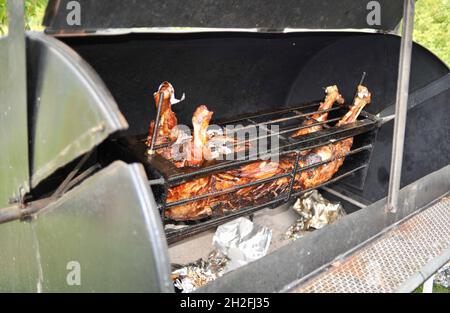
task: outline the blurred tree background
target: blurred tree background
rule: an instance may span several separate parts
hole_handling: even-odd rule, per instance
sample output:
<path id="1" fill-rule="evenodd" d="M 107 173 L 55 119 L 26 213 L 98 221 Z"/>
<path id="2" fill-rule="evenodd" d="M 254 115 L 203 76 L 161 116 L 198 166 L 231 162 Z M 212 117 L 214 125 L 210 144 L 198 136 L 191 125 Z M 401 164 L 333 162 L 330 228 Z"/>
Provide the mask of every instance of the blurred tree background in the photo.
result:
<path id="1" fill-rule="evenodd" d="M 25 0 L 25 15 L 26 17 L 25 26 L 27 30 L 44 30 L 41 24 L 48 1 L 49 0 Z M 6 4 L 7 0 L 0 0 L 0 35 L 4 35 L 7 31 L 7 13 Z"/>

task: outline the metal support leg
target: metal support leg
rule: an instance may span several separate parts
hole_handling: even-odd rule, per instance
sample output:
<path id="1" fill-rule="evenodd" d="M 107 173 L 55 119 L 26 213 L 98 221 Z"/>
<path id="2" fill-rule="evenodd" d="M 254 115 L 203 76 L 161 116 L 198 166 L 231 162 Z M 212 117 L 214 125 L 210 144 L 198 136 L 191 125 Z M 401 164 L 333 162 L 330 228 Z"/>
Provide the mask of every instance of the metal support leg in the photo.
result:
<path id="1" fill-rule="evenodd" d="M 406 122 L 408 94 L 409 88 L 410 72 L 414 15 L 414 0 L 404 0 L 401 46 L 400 51 L 398 76 L 396 100 L 395 113 L 392 154 L 390 173 L 389 190 L 387 204 L 387 209 L 392 213 L 396 213 L 398 206 L 398 198 L 400 187 L 403 153 Z"/>

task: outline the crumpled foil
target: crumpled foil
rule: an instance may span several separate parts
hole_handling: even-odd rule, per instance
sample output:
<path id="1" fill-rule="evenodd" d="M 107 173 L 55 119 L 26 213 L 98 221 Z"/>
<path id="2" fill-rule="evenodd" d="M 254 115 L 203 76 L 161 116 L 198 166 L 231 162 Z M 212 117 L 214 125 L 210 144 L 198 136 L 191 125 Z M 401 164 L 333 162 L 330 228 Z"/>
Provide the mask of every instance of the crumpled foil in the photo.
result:
<path id="1" fill-rule="evenodd" d="M 200 259 L 187 265 L 172 265 L 175 269 L 172 273 L 171 277 L 175 287 L 182 292 L 185 293 L 191 292 L 223 275 L 225 272 L 225 267 L 229 260 L 229 259 L 217 251 L 212 251 L 206 260 Z"/>
<path id="2" fill-rule="evenodd" d="M 271 241 L 272 232 L 269 228 L 256 224 L 245 218 L 239 218 L 218 227 L 213 238 L 213 243 L 215 250 L 211 252 L 206 260 L 200 259 L 192 263 L 185 265 L 173 265 L 174 270 L 171 277 L 175 287 L 183 293 L 191 292 L 220 277 L 227 272 L 237 268 L 266 255 Z"/>
<path id="3" fill-rule="evenodd" d="M 270 228 L 256 224 L 245 218 L 239 218 L 237 219 L 222 225 L 218 227 L 213 238 L 213 244 L 215 248 L 230 259 L 225 270 L 228 271 L 235 269 L 248 263 L 256 260 L 266 255 L 272 238 L 272 231 Z"/>
<path id="4" fill-rule="evenodd" d="M 450 262 L 449 262 L 436 273 L 434 277 L 434 284 L 436 284 L 446 288 L 450 288 Z"/>
<path id="5" fill-rule="evenodd" d="M 300 216 L 292 226 L 291 225 L 284 235 L 285 239 L 295 240 L 303 236 L 305 232 L 321 228 L 336 221 L 336 220 L 345 215 L 345 212 L 341 204 L 332 202 L 324 198 L 316 189 L 312 191 L 308 192 L 298 198 L 293 207 L 293 208 Z"/>

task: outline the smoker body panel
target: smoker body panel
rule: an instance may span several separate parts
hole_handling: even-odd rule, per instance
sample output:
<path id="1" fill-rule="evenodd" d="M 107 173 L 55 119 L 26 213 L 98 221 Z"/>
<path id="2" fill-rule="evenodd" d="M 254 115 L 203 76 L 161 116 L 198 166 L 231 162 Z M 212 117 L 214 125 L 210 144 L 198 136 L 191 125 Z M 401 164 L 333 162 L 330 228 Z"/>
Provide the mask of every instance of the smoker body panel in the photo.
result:
<path id="1" fill-rule="evenodd" d="M 42 271 L 42 291 L 47 292 L 63 291 L 80 292 L 105 292 L 109 291 L 136 292 L 167 292 L 172 290 L 169 278 L 170 270 L 165 239 L 152 193 L 149 188 L 143 167 L 137 164 L 127 165 L 122 162 L 115 162 L 95 175 L 87 179 L 79 186 L 68 192 L 55 202 L 50 204 L 35 216 L 33 223 L 39 245 L 40 263 Z M 77 269 L 68 265 L 72 261 L 79 263 L 81 285 L 69 285 L 66 280 L 70 271 Z"/>
<path id="2" fill-rule="evenodd" d="M 91 150 L 111 134 L 117 131 L 128 127 L 127 123 L 121 114 L 113 98 L 98 76 L 89 65 L 68 47 L 61 42 L 44 34 L 30 32 L 28 36 L 28 86 L 29 100 L 28 107 L 30 128 L 31 156 L 30 164 L 31 168 L 31 181 L 32 187 L 36 187 L 41 181 L 53 173 L 59 168 L 67 164 L 83 154 Z"/>
<path id="3" fill-rule="evenodd" d="M 397 76 L 400 39 L 397 35 L 375 34 L 359 32 L 300 32 L 284 34 L 215 32 L 210 33 L 178 34 L 174 33 L 144 34 L 135 34 L 111 36 L 60 38 L 92 66 L 103 80 L 116 100 L 130 127 L 125 134 L 134 135 L 147 133 L 149 121 L 156 115 L 152 94 L 163 80 L 169 80 L 175 87 L 177 96 L 186 93 L 186 100 L 173 106 L 180 123 L 190 125 L 192 114 L 198 105 L 205 104 L 214 112 L 213 120 L 232 119 L 239 115 L 294 106 L 323 98 L 323 87 L 336 83 L 344 98 L 350 101 L 363 71 L 367 73 L 365 83 L 373 93 L 373 102 L 365 109 L 374 115 L 395 102 L 395 89 Z M 423 87 L 449 73 L 449 68 L 435 56 L 421 46 L 414 43 L 411 82 L 411 92 Z"/>
<path id="4" fill-rule="evenodd" d="M 25 193 L 29 191 L 29 171 L 28 130 L 27 101 L 26 60 L 25 33 L 23 29 L 23 1 L 9 1 L 8 11 L 9 17 L 9 34 L 5 37 L 0 37 L 0 64 L 1 68 L 0 81 L 0 191 L 0 208 L 14 202 L 20 202 Z"/>
<path id="5" fill-rule="evenodd" d="M 51 0 L 48 5 L 44 22 L 49 32 L 66 33 L 84 31 L 88 33 L 93 33 L 107 29 L 126 29 L 144 27 L 234 28 L 279 30 L 287 28 L 333 29 L 352 28 L 356 29 L 365 28 L 391 30 L 395 29 L 401 18 L 403 5 L 402 1 L 378 0 L 379 5 L 375 5 L 369 0 L 342 0 L 338 2 L 331 0 L 283 0 L 275 2 L 270 0 L 260 0 L 256 1 L 246 0 L 234 1 L 200 0 L 185 0 L 181 6 L 178 0 L 135 0 L 131 3 L 118 0 L 79 0 L 80 23 L 67 23 L 72 17 L 67 15 L 74 10 L 74 6 L 67 5 L 70 0 Z M 373 22 L 373 11 L 383 17 Z"/>
<path id="6" fill-rule="evenodd" d="M 33 225 L 29 223 L 25 223 L 18 221 L 13 221 L 0 226 L 0 292 L 36 292 L 40 290 L 40 273 L 39 266 L 37 261 L 38 257 L 38 245 L 34 231 Z"/>
<path id="7" fill-rule="evenodd" d="M 400 38 L 395 35 L 354 32 L 302 32 L 283 34 L 218 32 L 214 33 L 175 34 L 133 34 L 116 36 L 61 38 L 93 66 L 113 94 L 131 127 L 123 135 L 146 134 L 150 120 L 156 116 L 151 91 L 156 90 L 162 80 L 171 80 L 178 94 L 186 93 L 186 100 L 172 107 L 180 122 L 189 126 L 192 114 L 198 104 L 207 104 L 209 109 L 214 112 L 213 120 L 226 120 L 240 115 L 295 106 L 324 97 L 322 87 L 336 83 L 345 99 L 352 99 L 355 87 L 363 71 L 367 73 L 365 83 L 373 93 L 372 103 L 365 108 L 374 115 L 392 110 L 395 99 Z M 408 111 L 404 163 L 402 171 L 402 187 L 416 180 L 445 166 L 450 163 L 450 144 L 442 145 L 442 140 L 449 142 L 448 99 L 450 92 L 450 80 L 446 80 L 436 94 L 421 92 L 426 95 Z M 365 198 L 371 203 L 386 197 L 388 187 L 393 121 L 382 124 L 376 140 L 364 186 L 355 183 L 356 188 L 344 186 L 354 194 Z M 412 54 L 410 94 L 427 89 L 450 74 L 448 67 L 432 53 L 418 44 L 414 44 Z"/>
<path id="8" fill-rule="evenodd" d="M 378 234 L 384 229 L 422 208 L 436 199 L 446 194 L 450 189 L 450 165 L 426 176 L 403 188 L 400 193 L 400 201 L 399 210 L 396 214 L 387 213 L 385 209 L 386 198 L 376 202 L 364 209 L 353 213 L 324 228 L 317 230 L 265 257 L 227 274 L 215 281 L 198 290 L 198 292 L 275 292 L 286 291 L 296 285 L 297 281 L 321 267 L 331 262 L 347 251 L 354 249 L 367 240 Z M 242 277 L 247 277 L 243 281 Z"/>

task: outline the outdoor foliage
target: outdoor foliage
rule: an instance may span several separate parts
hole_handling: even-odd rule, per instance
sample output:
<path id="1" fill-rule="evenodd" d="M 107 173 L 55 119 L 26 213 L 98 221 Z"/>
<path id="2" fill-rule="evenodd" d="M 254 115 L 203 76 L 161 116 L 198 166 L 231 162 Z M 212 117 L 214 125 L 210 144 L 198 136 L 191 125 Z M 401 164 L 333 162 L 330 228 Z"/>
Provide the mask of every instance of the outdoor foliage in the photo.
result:
<path id="1" fill-rule="evenodd" d="M 415 41 L 421 44 L 433 52 L 447 64 L 450 64 L 450 0 L 418 0 L 416 6 L 416 12 L 414 38 Z"/>
<path id="2" fill-rule="evenodd" d="M 48 0 L 25 0 L 25 15 L 26 17 L 25 26 L 27 30 L 33 29 L 34 30 L 40 30 L 44 28 L 41 25 L 45 10 Z M 7 29 L 7 13 L 6 4 L 7 0 L 0 0 L 0 35 L 6 34 Z"/>

